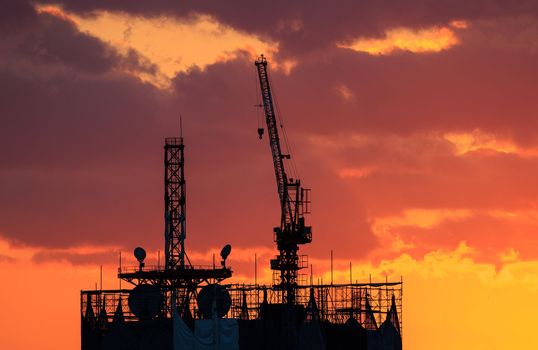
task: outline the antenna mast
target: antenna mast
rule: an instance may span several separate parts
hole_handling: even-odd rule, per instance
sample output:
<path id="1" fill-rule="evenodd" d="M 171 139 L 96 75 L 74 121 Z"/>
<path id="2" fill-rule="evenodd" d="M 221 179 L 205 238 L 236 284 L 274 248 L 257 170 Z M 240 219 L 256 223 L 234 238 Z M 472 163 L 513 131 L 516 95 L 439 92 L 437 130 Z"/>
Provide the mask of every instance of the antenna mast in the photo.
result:
<path id="1" fill-rule="evenodd" d="M 167 270 L 180 268 L 185 269 L 185 250 L 184 241 L 186 237 L 186 188 L 184 172 L 184 148 L 182 132 L 182 121 L 180 115 L 180 137 L 165 138 L 164 155 L 165 175 L 164 179 L 165 189 L 164 197 L 165 207 L 165 268 Z"/>

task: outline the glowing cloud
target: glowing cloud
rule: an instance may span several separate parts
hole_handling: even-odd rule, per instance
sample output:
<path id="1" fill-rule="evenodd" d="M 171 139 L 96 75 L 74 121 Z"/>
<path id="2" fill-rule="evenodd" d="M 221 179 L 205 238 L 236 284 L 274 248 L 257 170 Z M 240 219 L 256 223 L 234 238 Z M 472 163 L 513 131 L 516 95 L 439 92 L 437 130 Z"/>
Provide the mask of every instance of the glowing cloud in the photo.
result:
<path id="1" fill-rule="evenodd" d="M 413 242 L 405 242 L 398 234 L 396 229 L 402 227 L 407 227 L 411 226 L 423 229 L 430 229 L 437 226 L 446 221 L 461 220 L 472 216 L 472 211 L 465 209 L 408 209 L 403 211 L 401 215 L 376 218 L 373 222 L 372 227 L 373 232 L 384 241 L 390 242 L 390 247 L 383 247 L 383 249 L 390 249 L 395 252 L 400 252 L 414 247 Z"/>
<path id="2" fill-rule="evenodd" d="M 65 11 L 58 7 L 44 6 L 38 6 L 38 11 L 75 23 L 80 30 L 98 38 L 114 46 L 119 52 L 124 53 L 134 49 L 158 67 L 159 73 L 155 76 L 144 75 L 139 77 L 144 80 L 149 81 L 160 87 L 167 87 L 171 79 L 180 71 L 185 71 L 194 66 L 202 68 L 219 61 L 231 60 L 237 57 L 238 51 L 244 51 L 249 53 L 254 57 L 262 53 L 270 55 L 276 52 L 278 48 L 277 44 L 263 41 L 252 35 L 240 32 L 230 27 L 223 25 L 210 16 L 200 15 L 188 21 L 180 21 L 171 17 L 142 17 L 121 13 L 99 11 L 88 17 L 84 17 Z M 290 61 L 281 63 L 282 69 L 288 71 L 292 69 L 294 64 Z"/>
<path id="3" fill-rule="evenodd" d="M 456 155 L 464 155 L 471 152 L 481 151 L 485 151 L 510 154 L 517 154 L 523 156 L 534 156 L 538 155 L 538 150 L 534 149 L 525 149 L 518 146 L 511 139 L 498 137 L 494 135 L 485 133 L 475 129 L 474 131 L 465 133 L 447 133 L 443 135 L 444 139 L 448 141 L 453 145 Z"/>
<path id="4" fill-rule="evenodd" d="M 352 100 L 356 97 L 355 96 L 353 92 L 347 85 L 343 84 L 336 86 L 335 89 L 337 93 L 343 100 L 348 101 Z"/>
<path id="5" fill-rule="evenodd" d="M 364 178 L 370 175 L 376 170 L 375 167 L 370 167 L 366 166 L 368 167 L 354 168 L 344 168 L 339 171 L 338 174 L 341 178 Z"/>
<path id="6" fill-rule="evenodd" d="M 355 40 L 349 44 L 339 44 L 338 47 L 347 48 L 361 52 L 365 52 L 372 55 L 387 55 L 397 51 L 407 51 L 417 53 L 438 52 L 449 49 L 455 45 L 459 44 L 459 40 L 454 30 L 449 27 L 434 27 L 425 29 L 415 30 L 404 28 L 396 28 L 385 31 L 385 37 L 380 39 L 374 38 L 366 38 L 362 37 Z M 459 23 L 457 28 L 462 28 L 460 23 Z"/>
<path id="7" fill-rule="evenodd" d="M 375 232 L 381 232 L 388 228 L 404 226 L 415 226 L 421 228 L 431 228 L 446 220 L 454 220 L 466 218 L 472 214 L 469 210 L 463 209 L 459 209 L 455 210 L 451 209 L 407 209 L 399 216 L 395 216 L 380 218 L 376 219 L 373 227 Z"/>

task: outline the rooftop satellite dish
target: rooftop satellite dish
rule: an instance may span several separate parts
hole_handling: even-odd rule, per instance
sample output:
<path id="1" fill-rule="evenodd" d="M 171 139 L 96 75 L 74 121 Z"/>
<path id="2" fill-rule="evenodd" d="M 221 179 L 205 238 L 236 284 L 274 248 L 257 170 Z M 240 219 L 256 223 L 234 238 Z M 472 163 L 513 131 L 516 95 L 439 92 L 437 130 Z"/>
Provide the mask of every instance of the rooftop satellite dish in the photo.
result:
<path id="1" fill-rule="evenodd" d="M 230 244 L 226 244 L 222 249 L 220 254 L 223 260 L 226 260 L 230 253 L 232 248 Z"/>
<path id="2" fill-rule="evenodd" d="M 208 319 L 212 318 L 213 314 L 213 305 L 216 309 L 216 316 L 221 318 L 227 314 L 231 306 L 231 298 L 229 293 L 225 287 L 221 285 L 211 284 L 202 288 L 199 293 L 197 298 L 197 302 L 199 311 L 203 318 Z"/>
<path id="3" fill-rule="evenodd" d="M 231 246 L 230 244 L 226 244 L 222 249 L 220 254 L 223 260 L 222 259 L 221 265 L 224 267 L 222 268 L 226 268 L 226 260 L 229 255 L 231 252 Z"/>
<path id="4" fill-rule="evenodd" d="M 152 319 L 157 315 L 160 309 L 162 301 L 162 296 L 158 287 L 147 284 L 141 284 L 132 289 L 129 295 L 128 302 L 129 308 L 134 315 L 141 319 Z"/>
<path id="5" fill-rule="evenodd" d="M 143 262 L 146 257 L 146 252 L 143 248 L 139 247 L 138 247 L 134 249 L 134 255 L 137 260 L 141 263 Z"/>

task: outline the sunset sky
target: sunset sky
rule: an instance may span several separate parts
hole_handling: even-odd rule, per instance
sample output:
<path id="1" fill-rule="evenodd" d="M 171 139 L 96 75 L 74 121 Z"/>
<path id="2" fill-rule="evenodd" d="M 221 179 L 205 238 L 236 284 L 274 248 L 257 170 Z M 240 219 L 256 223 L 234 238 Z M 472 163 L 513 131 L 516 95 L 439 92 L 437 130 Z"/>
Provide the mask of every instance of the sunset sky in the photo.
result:
<path id="1" fill-rule="evenodd" d="M 538 0 L 480 0 L 292 1 L 68 0 L 46 1 L 0 0 L 0 307 L 0 349 L 70 350 L 80 348 L 79 290 L 94 288 L 103 264 L 105 288 L 117 288 L 116 270 L 120 250 L 128 264 L 135 246 L 146 247 L 150 265 L 163 248 L 163 137 L 179 135 L 179 113 L 183 117 L 189 214 L 186 246 L 192 262 L 204 264 L 227 243 L 234 245 L 229 260 L 237 281 L 252 282 L 254 275 L 254 254 L 258 255 L 259 276 L 268 282 L 268 261 L 275 253 L 272 230 L 279 222 L 278 199 L 267 138 L 258 141 L 257 91 L 254 58 L 263 53 L 268 57 L 270 76 L 301 183 L 312 190 L 312 214 L 306 219 L 313 227 L 313 243 L 300 251 L 309 255 L 316 278 L 328 280 L 330 250 L 334 251 L 337 281 L 347 281 L 350 261 L 357 281 L 404 279 L 403 320 L 404 348 L 412 350 L 494 349 L 515 350 L 537 349 L 538 259 Z"/>

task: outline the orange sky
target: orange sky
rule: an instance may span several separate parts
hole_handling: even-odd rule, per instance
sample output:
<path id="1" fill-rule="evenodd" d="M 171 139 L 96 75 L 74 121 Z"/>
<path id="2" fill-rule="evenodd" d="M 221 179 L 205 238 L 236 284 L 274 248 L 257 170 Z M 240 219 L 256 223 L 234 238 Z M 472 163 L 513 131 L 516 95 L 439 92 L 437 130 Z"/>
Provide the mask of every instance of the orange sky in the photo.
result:
<path id="1" fill-rule="evenodd" d="M 416 0 L 401 5 L 342 3 L 338 7 L 315 1 L 316 6 L 303 6 L 277 1 L 262 12 L 255 4 L 219 6 L 203 1 L 195 5 L 109 1 L 1 1 L 0 32 L 0 258 L 0 278 L 5 282 L 0 294 L 0 349 L 74 349 L 79 347 L 79 290 L 94 288 L 100 264 L 104 265 L 104 288 L 117 288 L 116 263 L 120 249 L 128 256 L 135 246 L 145 246 L 154 262 L 163 245 L 162 200 L 162 144 L 164 137 L 178 134 L 177 114 L 183 114 L 187 160 L 189 257 L 196 263 L 205 264 L 226 242 L 234 246 L 230 259 L 237 281 L 253 281 L 253 254 L 259 256 L 259 278 L 269 280 L 268 261 L 275 252 L 271 232 L 278 219 L 277 195 L 269 148 L 257 139 L 255 68 L 252 63 L 258 53 L 267 54 L 277 102 L 291 142 L 292 156 L 303 184 L 313 189 L 313 212 L 308 219 L 313 227 L 313 243 L 304 249 L 313 265 L 315 278 L 329 279 L 329 250 L 335 251 L 335 279 L 347 282 L 349 261 L 357 279 L 404 279 L 403 326 L 405 349 L 537 349 L 538 341 L 531 336 L 538 302 L 538 192 L 538 106 L 536 102 L 538 70 L 538 7 L 531 3 L 497 6 L 492 0 L 478 6 L 443 0 L 433 9 Z"/>

